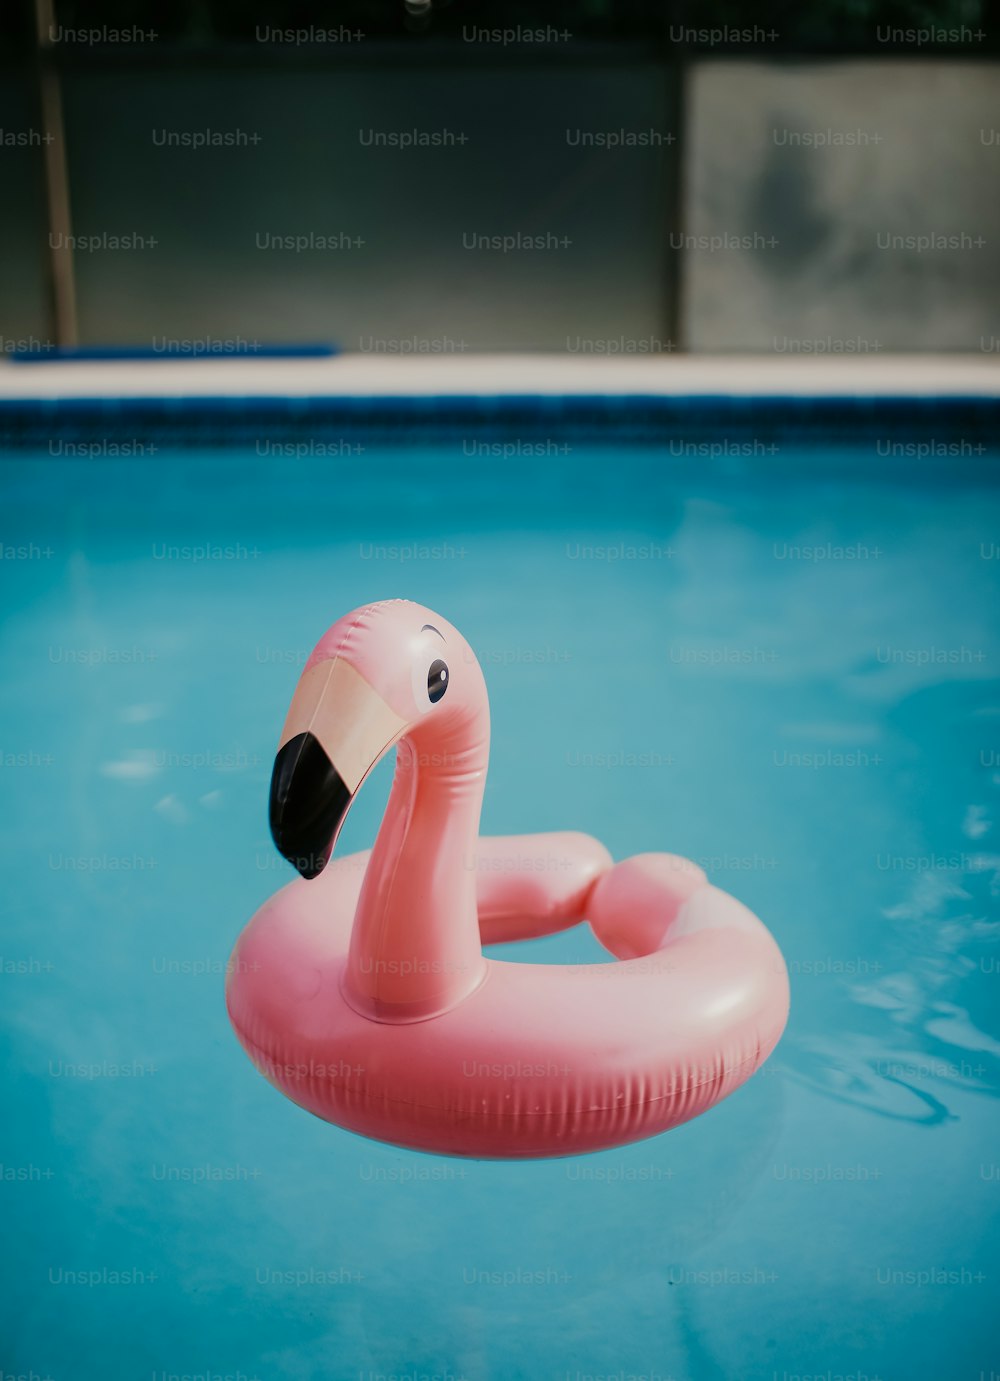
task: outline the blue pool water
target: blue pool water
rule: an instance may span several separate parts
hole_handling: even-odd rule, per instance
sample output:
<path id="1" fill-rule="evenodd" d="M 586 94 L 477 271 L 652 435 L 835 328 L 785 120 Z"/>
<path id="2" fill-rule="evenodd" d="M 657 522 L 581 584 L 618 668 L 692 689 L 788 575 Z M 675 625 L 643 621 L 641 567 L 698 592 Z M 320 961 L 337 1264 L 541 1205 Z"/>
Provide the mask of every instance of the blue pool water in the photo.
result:
<path id="1" fill-rule="evenodd" d="M 2 985 L 4 1091 L 0 1154 L 0 1371 L 70 1381 L 186 1375 L 373 1381 L 379 1375 L 580 1380 L 587 1376 L 972 1378 L 1000 1370 L 993 1319 L 999 1271 L 1000 844 L 998 840 L 1000 503 L 990 455 L 958 471 L 855 450 L 709 459 L 635 447 L 496 459 L 455 445 L 293 457 L 231 451 L 84 459 L 13 453 L 0 461 Z M 356 604 L 399 594 L 435 607 L 463 630 L 484 663 L 494 722 L 484 833 L 580 828 L 601 837 L 616 856 L 660 848 L 688 854 L 767 920 L 787 955 L 793 988 L 789 1030 L 765 1070 L 713 1112 L 663 1137 L 602 1155 L 528 1164 L 453 1162 L 372 1144 L 310 1118 L 258 1077 L 228 1028 L 223 968 L 239 929 L 290 873 L 268 840 L 265 804 L 275 741 L 302 662 L 324 628 Z M 368 782 L 344 828 L 344 851 L 371 841 L 388 791 L 388 762 Z M 559 962 L 599 957 L 583 928 L 512 951 Z"/>

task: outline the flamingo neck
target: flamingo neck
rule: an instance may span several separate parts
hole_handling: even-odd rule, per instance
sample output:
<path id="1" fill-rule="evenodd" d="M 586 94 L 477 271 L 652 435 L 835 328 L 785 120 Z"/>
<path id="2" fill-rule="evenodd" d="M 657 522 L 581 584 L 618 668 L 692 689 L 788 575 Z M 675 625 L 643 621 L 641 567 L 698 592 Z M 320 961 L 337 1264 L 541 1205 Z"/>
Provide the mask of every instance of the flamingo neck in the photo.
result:
<path id="1" fill-rule="evenodd" d="M 381 1022 L 416 1022 L 450 1009 L 476 988 L 485 976 L 486 964 L 481 948 L 476 899 L 476 853 L 488 755 L 488 712 L 484 710 L 462 719 L 449 730 L 417 728 L 399 742 L 394 780 L 386 811 L 369 861 L 356 910 L 344 981 L 345 997 L 359 1013 Z"/>

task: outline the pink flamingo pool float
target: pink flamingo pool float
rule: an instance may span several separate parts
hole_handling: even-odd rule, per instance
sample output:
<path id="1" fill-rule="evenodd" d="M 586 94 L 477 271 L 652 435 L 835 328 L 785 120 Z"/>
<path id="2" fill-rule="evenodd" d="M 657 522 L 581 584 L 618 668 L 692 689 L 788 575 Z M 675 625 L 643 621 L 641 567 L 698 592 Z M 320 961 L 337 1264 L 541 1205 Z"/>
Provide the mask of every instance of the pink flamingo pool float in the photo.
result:
<path id="1" fill-rule="evenodd" d="M 485 838 L 478 834 L 489 746 L 489 704 L 481 668 L 463 636 L 439 615 L 410 601 L 394 600 L 367 605 L 336 622 L 315 647 L 294 694 L 273 770 L 269 819 L 277 848 L 302 874 L 262 906 L 235 944 L 227 982 L 227 1006 L 234 1029 L 257 1068 L 297 1105 L 352 1132 L 421 1151 L 484 1158 L 550 1157 L 600 1150 L 657 1134 L 703 1113 L 748 1079 L 776 1046 L 788 1018 L 789 990 L 783 956 L 765 926 L 738 901 L 710 884 L 697 865 L 670 854 L 645 853 L 615 864 L 599 841 L 577 832 Z M 395 744 L 398 758 L 388 804 L 373 850 L 330 861 L 335 835 L 370 768 Z M 567 966 L 505 962 L 485 957 L 481 946 L 559 932 L 584 920 L 616 962 Z"/>

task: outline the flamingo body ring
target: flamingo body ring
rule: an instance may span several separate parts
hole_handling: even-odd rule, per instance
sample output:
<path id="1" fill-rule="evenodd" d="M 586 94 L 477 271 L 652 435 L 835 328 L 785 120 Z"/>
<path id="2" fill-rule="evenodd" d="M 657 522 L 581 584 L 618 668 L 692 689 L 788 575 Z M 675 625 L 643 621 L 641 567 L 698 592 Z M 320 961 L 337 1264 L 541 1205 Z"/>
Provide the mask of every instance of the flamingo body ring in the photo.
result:
<path id="1" fill-rule="evenodd" d="M 228 967 L 227 1006 L 236 1034 L 258 1069 L 289 1098 L 319 1117 L 362 1135 L 422 1151 L 485 1158 L 547 1157 L 600 1150 L 657 1134 L 704 1112 L 750 1077 L 775 1047 L 786 1022 L 789 998 L 786 965 L 768 929 L 739 902 L 710 884 L 697 865 L 666 853 L 641 854 L 616 865 L 600 842 L 577 832 L 481 839 L 478 830 L 488 756 L 489 712 L 482 670 L 464 638 L 437 614 L 407 600 L 366 605 L 336 622 L 314 649 L 295 691 L 274 765 L 269 811 L 277 847 L 301 874 L 262 906 L 240 936 Z M 329 860 L 350 802 L 372 766 L 395 744 L 398 762 L 385 814 L 372 851 Z M 586 920 L 614 962 L 565 966 L 507 962 L 485 957 L 481 946 L 553 933 Z"/>

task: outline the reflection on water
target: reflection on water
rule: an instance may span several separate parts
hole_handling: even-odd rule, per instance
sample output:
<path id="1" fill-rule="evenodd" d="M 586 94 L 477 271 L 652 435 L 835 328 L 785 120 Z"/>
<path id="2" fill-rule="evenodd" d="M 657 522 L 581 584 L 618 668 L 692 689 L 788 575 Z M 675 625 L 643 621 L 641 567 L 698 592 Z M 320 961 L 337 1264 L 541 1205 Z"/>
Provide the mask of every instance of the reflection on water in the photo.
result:
<path id="1" fill-rule="evenodd" d="M 994 1089 L 980 1081 L 987 1070 L 983 1063 L 955 1062 L 928 1056 L 924 1051 L 890 1047 L 884 1042 L 851 1035 L 835 1042 L 815 1039 L 799 1042 L 786 1057 L 791 1065 L 790 1077 L 838 1101 L 852 1104 L 886 1118 L 937 1125 L 955 1116 L 944 1102 L 948 1086 L 972 1092 L 992 1093 Z"/>
<path id="2" fill-rule="evenodd" d="M 861 982 L 844 983 L 838 1038 L 815 1037 L 787 1040 L 783 1049 L 795 1079 L 832 1098 L 889 1118 L 934 1125 L 957 1118 L 961 1094 L 1000 1096 L 1000 1040 L 979 1026 L 970 1008 L 982 1008 L 986 1019 L 997 1013 L 994 986 L 1000 967 L 996 951 L 1000 922 L 988 918 L 1000 889 L 1000 854 L 970 850 L 967 841 L 984 839 L 995 825 L 990 810 L 981 803 L 968 806 L 959 827 L 965 842 L 943 856 L 895 856 L 908 866 L 899 901 L 881 909 L 889 930 L 883 948 L 906 953 L 907 965 Z M 880 1013 L 877 1032 L 851 1030 L 853 1006 Z"/>

